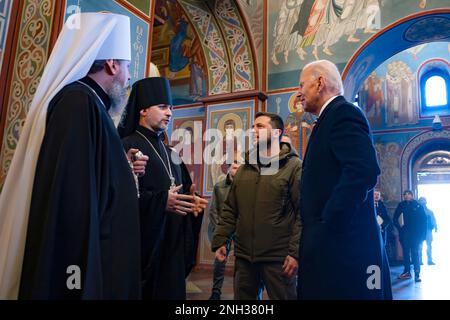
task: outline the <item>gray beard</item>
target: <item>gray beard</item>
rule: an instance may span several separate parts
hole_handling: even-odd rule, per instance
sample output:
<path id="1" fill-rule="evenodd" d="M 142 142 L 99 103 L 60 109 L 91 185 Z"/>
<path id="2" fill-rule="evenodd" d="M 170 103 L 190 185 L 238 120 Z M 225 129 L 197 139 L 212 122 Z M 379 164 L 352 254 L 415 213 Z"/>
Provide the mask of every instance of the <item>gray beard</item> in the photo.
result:
<path id="1" fill-rule="evenodd" d="M 124 111 L 127 103 L 128 97 L 128 89 L 126 86 L 125 88 L 120 85 L 118 81 L 114 80 L 110 91 L 109 96 L 111 100 L 111 106 L 108 112 L 114 123 L 117 128 L 124 117 Z"/>

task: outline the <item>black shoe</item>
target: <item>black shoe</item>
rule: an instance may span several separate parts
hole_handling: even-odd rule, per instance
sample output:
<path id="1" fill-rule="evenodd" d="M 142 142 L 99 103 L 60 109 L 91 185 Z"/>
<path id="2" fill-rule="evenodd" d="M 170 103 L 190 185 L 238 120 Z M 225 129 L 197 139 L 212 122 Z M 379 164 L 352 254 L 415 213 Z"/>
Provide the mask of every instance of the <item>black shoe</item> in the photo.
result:
<path id="1" fill-rule="evenodd" d="M 415 282 L 420 282 L 423 280 L 421 280 L 419 275 L 418 275 L 416 276 L 415 277 Z"/>
<path id="2" fill-rule="evenodd" d="M 213 292 L 209 298 L 209 300 L 221 300 L 221 294 L 217 292 Z"/>
<path id="3" fill-rule="evenodd" d="M 429 260 L 428 265 L 434 265 L 436 264 L 432 261 L 430 261 Z"/>

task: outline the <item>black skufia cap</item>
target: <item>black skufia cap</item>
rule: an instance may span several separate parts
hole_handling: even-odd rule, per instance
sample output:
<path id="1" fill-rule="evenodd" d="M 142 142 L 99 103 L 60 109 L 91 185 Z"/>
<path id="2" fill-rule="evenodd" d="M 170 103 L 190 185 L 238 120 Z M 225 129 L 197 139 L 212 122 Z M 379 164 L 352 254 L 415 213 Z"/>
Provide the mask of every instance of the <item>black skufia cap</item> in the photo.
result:
<path id="1" fill-rule="evenodd" d="M 123 118 L 118 128 L 119 136 L 123 138 L 133 133 L 136 129 L 139 123 L 140 117 L 140 111 L 149 107 L 163 104 L 168 105 L 172 105 L 172 99 L 169 82 L 166 78 L 160 77 L 148 77 L 150 78 L 145 78 L 138 81 L 133 84 L 129 99 L 125 109 Z"/>

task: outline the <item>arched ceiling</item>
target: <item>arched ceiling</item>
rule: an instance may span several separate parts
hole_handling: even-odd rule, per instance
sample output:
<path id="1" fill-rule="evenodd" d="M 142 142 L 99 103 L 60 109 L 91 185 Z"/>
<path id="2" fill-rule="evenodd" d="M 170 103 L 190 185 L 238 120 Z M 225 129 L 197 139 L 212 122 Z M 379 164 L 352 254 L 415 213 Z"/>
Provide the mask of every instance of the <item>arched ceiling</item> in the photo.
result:
<path id="1" fill-rule="evenodd" d="M 435 42 L 450 41 L 450 8 L 443 8 L 421 12 L 408 16 L 384 28 L 366 41 L 352 57 L 347 64 L 343 72 L 345 95 L 349 101 L 353 101 L 360 85 L 370 74 L 374 70 L 387 59 L 400 52 L 423 43 Z"/>
<path id="2" fill-rule="evenodd" d="M 208 88 L 208 95 L 212 95 L 225 94 L 257 89 L 256 66 L 255 55 L 253 51 L 253 47 L 250 42 L 249 34 L 238 7 L 234 1 L 230 0 L 216 0 L 212 1 L 194 0 L 178 0 L 178 2 L 183 9 L 194 28 L 196 33 L 200 40 L 207 66 Z"/>

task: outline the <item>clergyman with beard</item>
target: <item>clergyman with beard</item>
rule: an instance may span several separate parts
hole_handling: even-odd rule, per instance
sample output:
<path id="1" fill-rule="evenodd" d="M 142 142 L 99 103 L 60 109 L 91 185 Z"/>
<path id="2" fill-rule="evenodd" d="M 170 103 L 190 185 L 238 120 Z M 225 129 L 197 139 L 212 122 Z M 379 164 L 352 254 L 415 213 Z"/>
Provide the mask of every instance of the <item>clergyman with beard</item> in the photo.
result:
<path id="1" fill-rule="evenodd" d="M 24 221 L 26 236 L 22 265 L 17 265 L 18 273 L 21 269 L 19 299 L 139 299 L 141 295 L 140 284 L 140 248 L 138 199 L 136 185 L 131 168 L 111 116 L 120 111 L 130 79 L 129 69 L 131 57 L 129 17 L 121 15 L 98 13 L 89 13 L 78 16 L 81 21 L 78 29 L 66 24 L 57 42 L 54 54 L 47 65 L 40 86 L 47 87 L 47 95 L 55 94 L 47 104 L 37 107 L 46 110 L 45 130 L 38 154 L 34 175 L 28 219 Z M 14 299 L 14 287 L 6 288 L 11 294 L 1 296 Z M 54 86 L 48 84 L 59 79 L 65 79 Z M 68 71 L 64 64 L 70 64 L 77 61 Z M 79 52 L 76 43 L 85 49 Z"/>
<path id="2" fill-rule="evenodd" d="M 197 214 L 206 207 L 207 201 L 197 196 L 194 191 L 195 187 L 192 182 L 189 173 L 181 159 L 170 147 L 164 144 L 164 135 L 172 117 L 172 99 L 168 80 L 161 77 L 150 77 L 138 81 L 134 83 L 126 109 L 126 114 L 119 127 L 119 132 L 123 140 L 125 150 L 132 148 L 140 150 L 149 157 L 147 173 L 139 178 L 142 261 L 143 299 L 154 300 L 186 300 L 186 286 L 185 279 L 192 267 L 195 260 L 199 232 L 202 218 Z"/>

